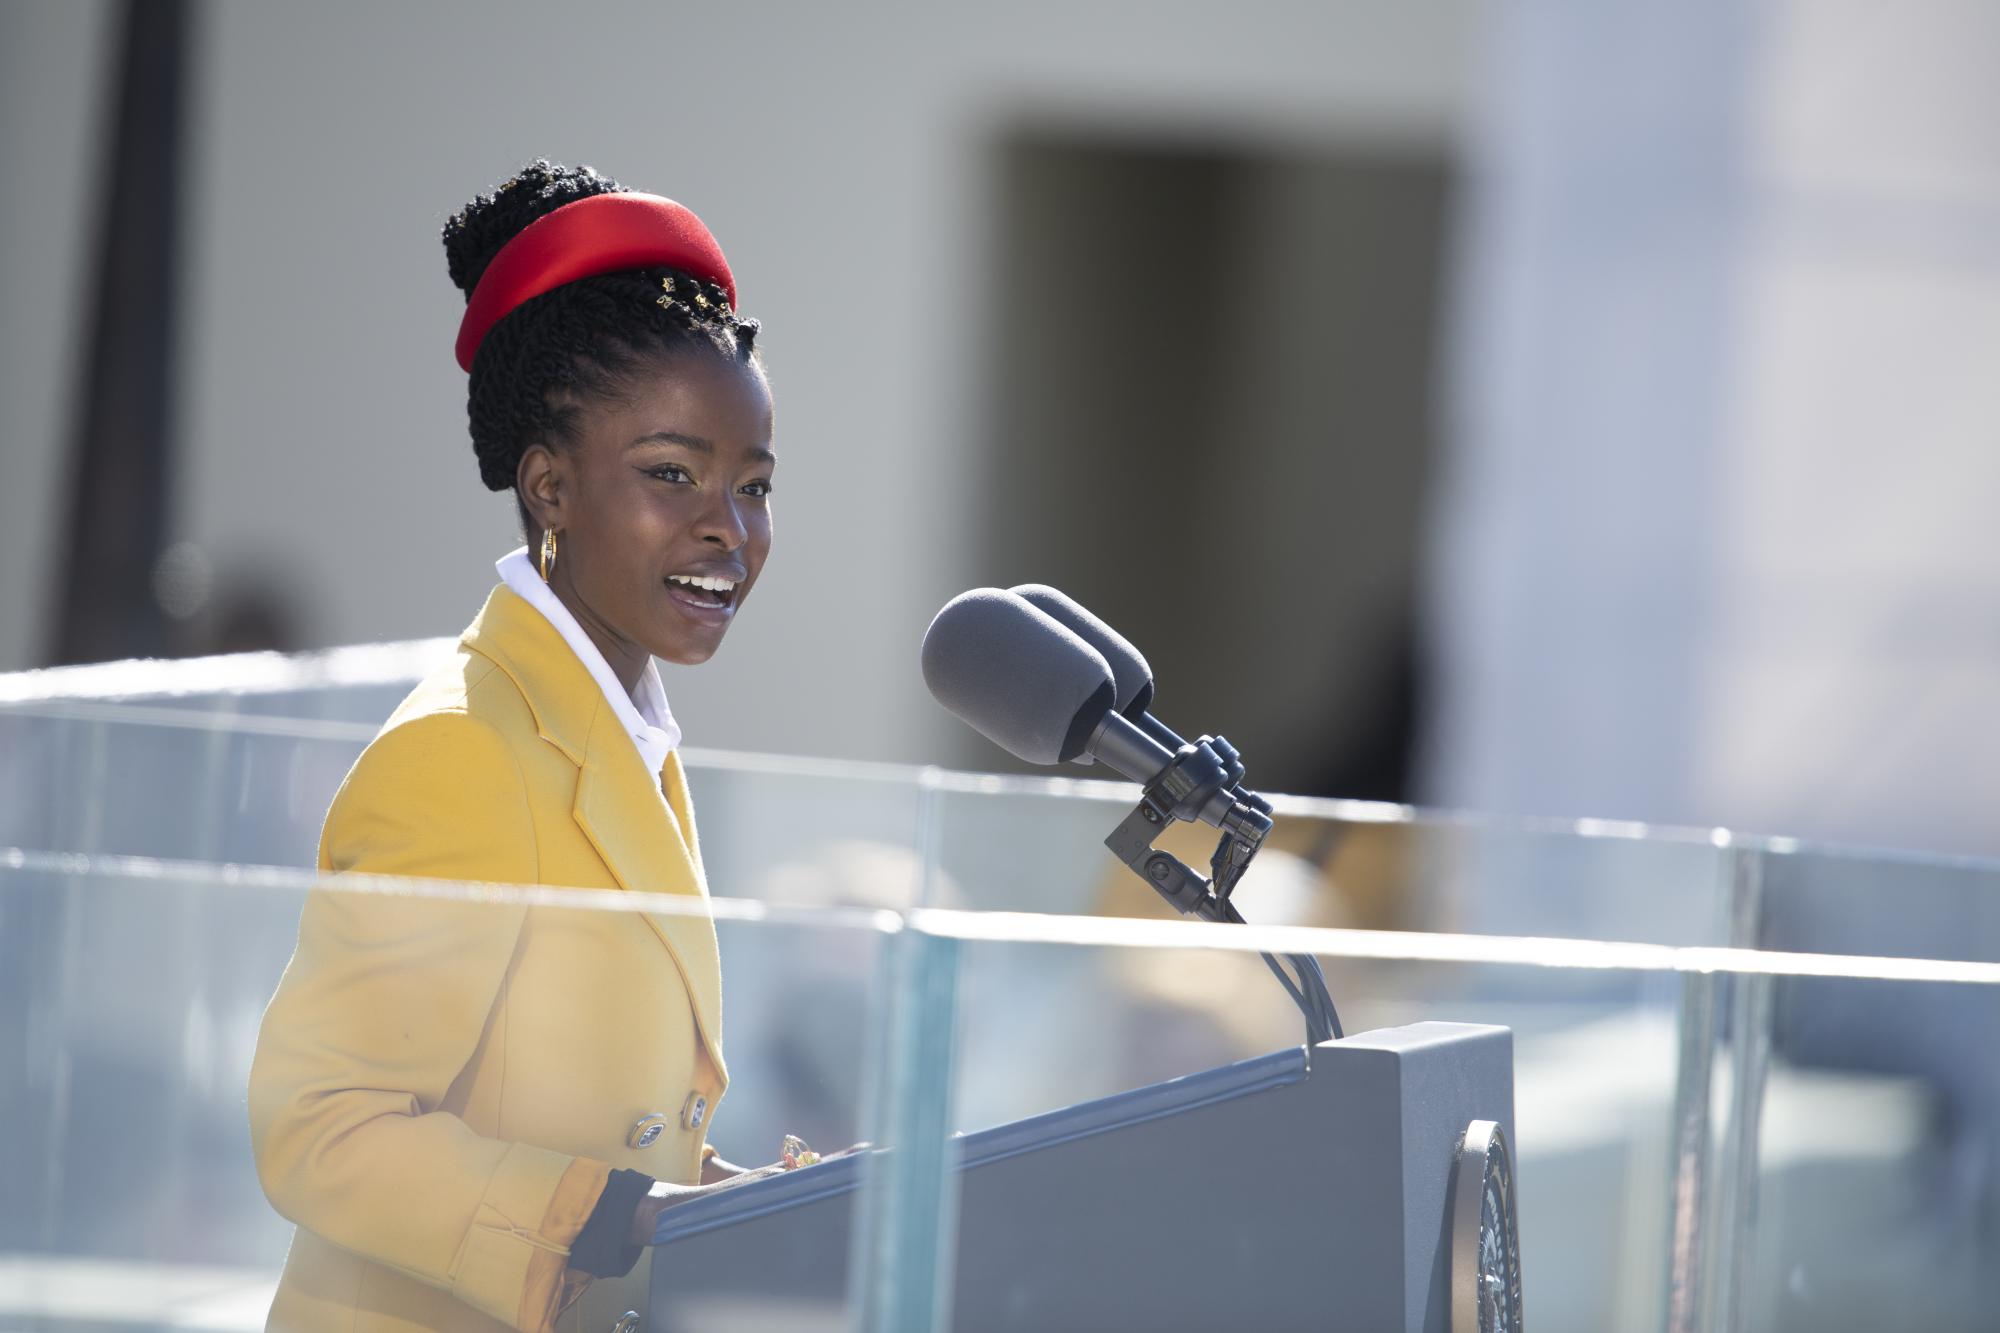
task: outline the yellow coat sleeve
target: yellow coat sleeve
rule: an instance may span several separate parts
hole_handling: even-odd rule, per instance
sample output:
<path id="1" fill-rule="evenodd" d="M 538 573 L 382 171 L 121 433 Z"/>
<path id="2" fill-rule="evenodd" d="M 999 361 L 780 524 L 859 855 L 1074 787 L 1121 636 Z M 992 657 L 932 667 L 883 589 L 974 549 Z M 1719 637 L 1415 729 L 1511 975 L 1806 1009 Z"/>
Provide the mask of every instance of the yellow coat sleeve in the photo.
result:
<path id="1" fill-rule="evenodd" d="M 608 1165 L 533 1146 L 485 1137 L 439 1106 L 482 1038 L 526 918 L 524 906 L 319 889 L 307 897 L 296 951 L 263 1020 L 247 1093 L 253 1144 L 261 1185 L 278 1212 L 334 1243 L 437 1287 L 496 1319 L 532 1333 L 548 1327 L 588 1280 L 566 1271 L 568 1249 L 604 1189 Z M 358 760 L 328 814 L 320 850 L 323 869 L 472 881 L 535 882 L 538 863 L 526 791 L 517 762 L 497 732 L 470 714 L 424 714 L 384 732 Z"/>

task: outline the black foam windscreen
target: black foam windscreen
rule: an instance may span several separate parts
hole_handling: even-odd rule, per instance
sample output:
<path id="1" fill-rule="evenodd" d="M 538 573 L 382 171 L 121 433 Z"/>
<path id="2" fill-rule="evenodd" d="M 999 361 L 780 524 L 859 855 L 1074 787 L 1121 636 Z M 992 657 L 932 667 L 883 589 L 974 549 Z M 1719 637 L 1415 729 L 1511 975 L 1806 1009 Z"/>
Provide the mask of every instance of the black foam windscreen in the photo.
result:
<path id="1" fill-rule="evenodd" d="M 1054 587 L 1038 584 L 1022 584 L 1010 590 L 1079 636 L 1103 657 L 1111 669 L 1116 685 L 1116 710 L 1133 718 L 1146 710 L 1154 694 L 1153 674 L 1145 658 L 1134 645 L 1079 603 Z"/>
<path id="2" fill-rule="evenodd" d="M 1118 696 L 1112 669 L 1101 654 L 1076 633 L 1014 593 L 984 587 L 960 594 L 945 605 L 927 630 L 920 653 L 926 686 L 941 704 L 998 745 L 1029 763 L 1052 764 L 1077 758 Z"/>

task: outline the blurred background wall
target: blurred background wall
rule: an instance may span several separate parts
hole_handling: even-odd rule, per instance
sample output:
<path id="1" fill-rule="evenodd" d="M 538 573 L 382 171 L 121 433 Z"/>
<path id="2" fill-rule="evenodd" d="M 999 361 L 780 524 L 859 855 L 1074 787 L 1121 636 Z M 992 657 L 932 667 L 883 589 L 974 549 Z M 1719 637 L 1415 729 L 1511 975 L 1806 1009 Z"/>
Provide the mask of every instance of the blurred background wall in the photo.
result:
<path id="1" fill-rule="evenodd" d="M 1131 354 L 1123 378 L 1076 405 L 1100 421 L 1095 439 L 1007 439 L 1027 396 L 1053 397 L 1077 378 L 1013 384 L 1005 341 L 1017 331 L 1083 360 L 1120 345 L 1150 348 L 1151 322 L 1194 315 L 1189 348 L 1212 360 L 1286 279 L 1281 267 L 1241 277 L 1226 256 L 1165 249 L 1104 306 L 1078 285 L 1091 262 L 1118 258 L 1122 237 L 1226 208 L 1240 216 L 1240 252 L 1257 256 L 1255 228 L 1294 232 L 1282 254 L 1309 253 L 1317 174 L 1413 159 L 1434 180 L 1465 92 L 1472 30 L 1465 6 L 1271 5 L 1227 12 L 1200 5 L 1082 11 L 1055 4 L 944 14 L 922 5 L 749 10 L 599 3 L 555 14 L 539 5 L 304 6 L 210 3 L 193 8 L 184 306 L 176 355 L 184 375 L 168 537 L 192 545 L 213 572 L 211 603 L 253 601 L 294 647 L 456 632 L 492 583 L 490 560 L 515 540 L 510 503 L 479 488 L 463 426 L 463 380 L 449 356 L 461 300 L 445 279 L 437 228 L 464 200 L 538 154 L 588 163 L 698 207 L 744 276 L 744 307 L 764 320 L 781 424 L 777 555 L 727 650 L 708 670 L 672 673 L 675 704 L 696 743 L 873 757 L 992 760 L 921 692 L 914 647 L 937 604 L 968 583 L 1067 577 L 1094 558 L 1137 566 L 1145 553 L 1101 548 L 1026 501 L 997 516 L 988 501 L 995 459 L 1039 467 L 1044 495 L 1089 484 L 1113 507 L 1123 467 L 1145 461 L 1148 443 L 1124 424 L 1122 398 L 1156 377 Z M 85 280 L 77 257 L 10 229 L 9 262 L 65 270 L 8 311 L 8 343 L 45 355 L 53 405 L 9 433 L 9 454 L 36 460 L 9 510 L 47 516 L 66 439 L 64 364 L 41 349 L 47 324 Z M 20 59 L 68 63 L 52 80 L 103 91 L 115 6 L 7 8 Z M 28 666 L 46 655 L 52 571 L 27 557 L 39 540 L 11 523 L 4 666 Z M 28 88 L 8 122 L 11 161 L 88 159 L 101 109 L 85 97 L 60 118 Z M 32 236 L 62 237 L 88 215 L 87 168 L 62 204 L 39 201 Z M 1096 224 L 1089 251 L 1023 271 L 1029 248 Z M 1438 218 L 1420 217 L 1418 293 L 1431 282 Z M 1238 448 L 1236 423 L 1217 420 L 1202 445 L 1219 464 Z M 1179 476 L 1161 499 L 1201 496 L 1206 488 L 1175 459 Z M 1356 441 L 1354 452 L 1418 450 L 1421 440 Z M 1240 395 L 1245 356 L 1209 370 Z M 60 153 L 35 127 L 56 118 L 74 138 Z M 1232 596 L 1269 603 L 1277 585 L 1248 590 L 1232 577 Z M 1269 453 L 1314 443 L 1295 424 Z M 1265 323 L 1255 341 L 1280 346 L 1292 332 Z M 1247 177 L 1271 203 L 1234 198 Z"/>
<path id="2" fill-rule="evenodd" d="M 2000 84 L 2000 8 L 1961 0 L 1924 0 L 1889 11 L 1852 1 L 1850 0 L 1499 6 L 1470 138 L 1453 374 L 1452 464 L 1434 516 L 1429 626 L 1442 680 L 1428 717 L 1428 795 L 1452 805 L 1699 823 L 1962 852 L 2000 854 L 2000 554 L 1991 507 L 2000 482 Z"/>
<path id="3" fill-rule="evenodd" d="M 1266 788 L 1765 830 L 2000 854 L 1986 809 L 2000 799 L 2000 562 L 1986 517 L 2000 423 L 2000 94 L 1985 68 L 2000 20 L 1975 0 L 1918 0 L 1887 15 L 1861 3 L 1337 3 L 689 8 L 645 3 L 278 6 L 210 0 L 187 7 L 176 243 L 158 548 L 126 578 L 165 599 L 150 652 L 449 635 L 470 619 L 514 533 L 510 502 L 478 486 L 450 344 L 460 309 L 435 234 L 449 212 L 535 155 L 584 162 L 695 206 L 723 239 L 766 337 L 779 414 L 778 550 L 753 603 L 715 663 L 667 679 L 692 744 L 996 767 L 1002 758 L 929 703 L 913 649 L 936 605 L 963 586 L 1037 579 L 1069 587 L 1146 648 L 1177 726 L 1227 731 Z M 121 2 L 0 5 L 0 459 L 0 670 L 59 657 L 74 469 L 94 393 L 88 363 L 128 8 Z"/>

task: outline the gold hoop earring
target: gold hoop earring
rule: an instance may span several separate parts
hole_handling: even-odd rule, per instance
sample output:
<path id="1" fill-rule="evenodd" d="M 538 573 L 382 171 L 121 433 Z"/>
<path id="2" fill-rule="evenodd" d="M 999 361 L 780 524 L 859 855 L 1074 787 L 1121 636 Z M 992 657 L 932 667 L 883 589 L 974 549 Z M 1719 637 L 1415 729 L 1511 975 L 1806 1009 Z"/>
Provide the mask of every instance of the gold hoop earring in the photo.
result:
<path id="1" fill-rule="evenodd" d="M 554 528 L 545 529 L 541 545 L 539 569 L 540 575 L 544 583 L 548 583 L 551 572 L 557 561 L 557 537 Z"/>

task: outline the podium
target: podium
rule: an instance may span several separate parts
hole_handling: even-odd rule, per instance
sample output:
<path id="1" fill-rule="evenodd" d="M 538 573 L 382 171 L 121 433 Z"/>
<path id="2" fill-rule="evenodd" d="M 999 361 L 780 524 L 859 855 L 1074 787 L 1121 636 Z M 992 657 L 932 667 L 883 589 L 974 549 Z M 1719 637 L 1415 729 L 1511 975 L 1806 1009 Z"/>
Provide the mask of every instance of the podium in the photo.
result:
<path id="1" fill-rule="evenodd" d="M 1512 1033 L 1500 1027 L 1424 1022 L 1283 1051 L 955 1138 L 958 1207 L 950 1326 L 955 1330 L 1318 1328 L 1387 1333 L 1455 1333 L 1477 1295 L 1476 1242 L 1467 1242 L 1486 1188 L 1468 1184 L 1459 1163 L 1473 1122 L 1490 1122 L 1512 1141 Z M 728 1326 L 845 1329 L 851 1224 L 866 1159 L 848 1156 L 704 1197 L 665 1212 L 655 1238 L 647 1328 L 667 1333 Z"/>

